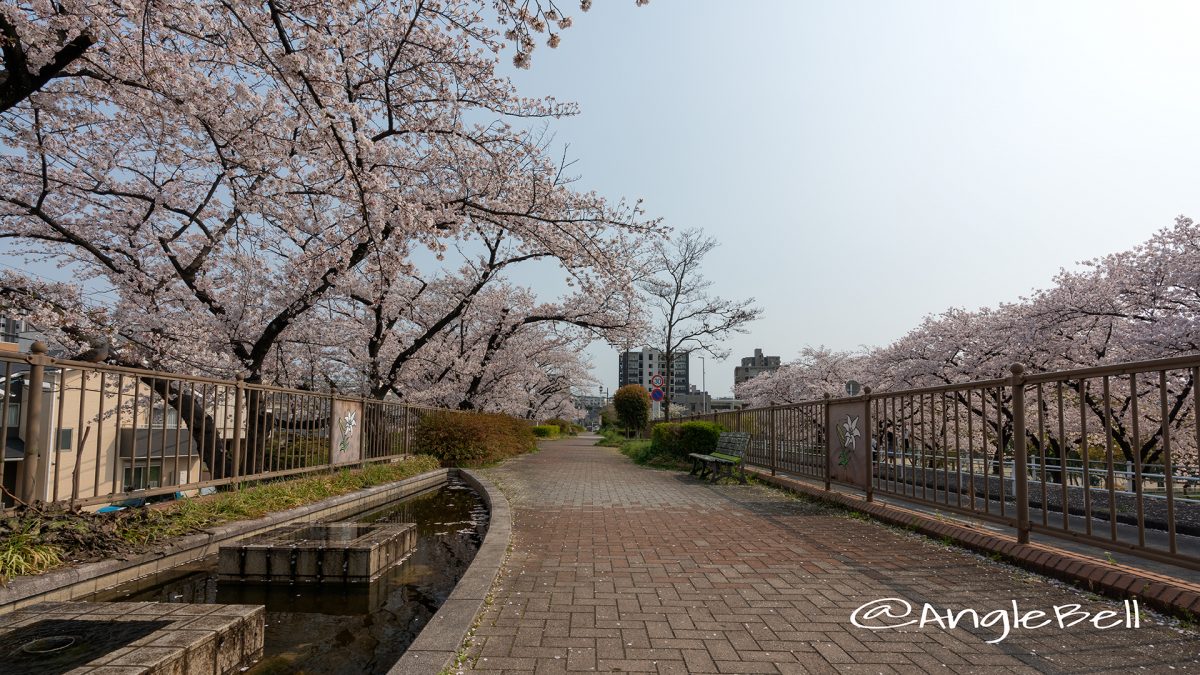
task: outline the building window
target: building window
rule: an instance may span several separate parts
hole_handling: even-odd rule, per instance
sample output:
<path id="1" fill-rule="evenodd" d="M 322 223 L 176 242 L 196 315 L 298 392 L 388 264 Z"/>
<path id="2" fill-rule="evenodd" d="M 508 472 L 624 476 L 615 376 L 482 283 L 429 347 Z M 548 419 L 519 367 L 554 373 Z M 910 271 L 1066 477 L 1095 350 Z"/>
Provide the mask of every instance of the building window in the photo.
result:
<path id="1" fill-rule="evenodd" d="M 19 335 L 23 328 L 20 320 L 6 319 L 0 320 L 0 340 L 7 342 L 17 342 L 19 339 Z"/>
<path id="2" fill-rule="evenodd" d="M 148 466 L 138 466 L 126 467 L 124 470 L 124 492 L 146 489 L 151 489 L 159 487 L 161 482 L 161 465 L 152 465 Z"/>
<path id="3" fill-rule="evenodd" d="M 65 428 L 58 431 L 58 438 L 57 449 L 60 450 L 69 451 L 73 449 L 73 428 Z"/>
<path id="4" fill-rule="evenodd" d="M 152 412 L 150 426 L 153 428 L 163 427 L 172 429 L 180 427 L 178 411 L 173 407 L 156 406 Z"/>
<path id="5" fill-rule="evenodd" d="M 7 410 L 7 418 L 6 423 L 9 428 L 14 428 L 20 426 L 21 408 L 21 403 L 9 402 Z"/>

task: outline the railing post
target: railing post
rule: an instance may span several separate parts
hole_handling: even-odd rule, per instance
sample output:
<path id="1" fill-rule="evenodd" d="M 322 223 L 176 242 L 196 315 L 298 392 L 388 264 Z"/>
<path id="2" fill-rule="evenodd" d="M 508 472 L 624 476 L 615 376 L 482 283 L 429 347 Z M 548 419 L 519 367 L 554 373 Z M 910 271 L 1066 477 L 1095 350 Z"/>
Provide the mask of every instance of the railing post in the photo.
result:
<path id="1" fill-rule="evenodd" d="M 407 404 L 404 405 L 404 421 L 403 425 L 402 448 L 403 454 L 406 456 L 410 454 L 409 426 L 410 424 L 410 406 Z"/>
<path id="2" fill-rule="evenodd" d="M 235 392 L 233 427 L 233 456 L 232 477 L 235 487 L 240 487 L 240 483 L 237 479 L 241 473 L 243 459 L 242 440 L 242 423 L 244 415 L 243 400 L 245 393 L 245 383 L 243 375 L 239 374 L 236 379 Z"/>
<path id="3" fill-rule="evenodd" d="M 335 459 L 335 442 L 338 424 L 336 416 L 336 395 L 331 391 L 329 395 L 329 407 L 327 427 L 328 429 L 328 443 L 329 447 L 328 470 L 332 473 L 334 469 Z"/>
<path id="4" fill-rule="evenodd" d="M 769 440 L 771 445 L 770 464 L 771 475 L 776 476 L 778 460 L 778 451 L 776 425 L 776 412 L 775 403 L 771 401 L 771 407 L 769 410 L 769 424 L 770 428 L 769 435 Z"/>
<path id="5" fill-rule="evenodd" d="M 375 440 L 368 436 L 369 428 L 370 424 L 367 403 L 367 399 L 365 395 L 360 395 L 360 401 L 361 419 L 358 426 L 359 432 L 359 462 L 357 466 L 361 469 L 367 465 L 367 459 Z"/>
<path id="6" fill-rule="evenodd" d="M 832 454 L 830 451 L 830 444 L 829 435 L 831 427 L 830 422 L 830 402 L 831 396 L 827 391 L 823 396 L 823 401 L 822 405 L 823 409 L 823 427 L 820 434 L 820 438 L 822 445 L 822 453 L 825 458 L 824 483 L 824 488 L 827 492 L 831 489 Z"/>
<path id="7" fill-rule="evenodd" d="M 867 502 L 873 501 L 874 465 L 877 436 L 871 420 L 871 387 L 863 386 L 864 403 L 863 428 L 867 434 L 865 458 L 865 498 Z"/>
<path id="8" fill-rule="evenodd" d="M 21 470 L 20 498 L 27 502 L 44 499 L 45 483 L 43 461 L 46 455 L 43 451 L 42 391 L 44 380 L 44 369 L 49 360 L 45 343 L 38 341 L 31 345 L 30 354 L 25 358 L 30 365 L 28 384 L 29 392 L 28 399 L 24 402 L 25 414 L 25 425 L 24 432 L 25 452 Z"/>
<path id="9" fill-rule="evenodd" d="M 1027 445 L 1026 441 L 1024 389 L 1025 379 L 1023 375 L 1024 365 L 1015 362 L 1010 368 L 1012 374 L 1010 383 L 1013 412 L 1014 478 L 1017 519 L 1017 538 L 1019 543 L 1028 543 L 1030 530 L 1027 469 Z M 1003 469 L 1001 469 L 1001 480 L 1003 480 Z"/>

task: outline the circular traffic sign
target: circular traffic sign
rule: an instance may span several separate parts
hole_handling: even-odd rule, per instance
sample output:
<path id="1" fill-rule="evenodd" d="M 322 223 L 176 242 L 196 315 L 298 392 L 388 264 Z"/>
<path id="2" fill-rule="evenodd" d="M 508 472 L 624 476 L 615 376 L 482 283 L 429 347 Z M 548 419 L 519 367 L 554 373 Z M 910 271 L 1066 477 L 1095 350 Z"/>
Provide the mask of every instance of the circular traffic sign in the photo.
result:
<path id="1" fill-rule="evenodd" d="M 657 388 L 661 388 L 664 383 L 664 377 L 660 374 L 655 374 L 650 377 L 650 383 L 653 387 Z"/>
<path id="2" fill-rule="evenodd" d="M 652 389 L 651 396 L 652 400 L 657 402 L 663 400 L 664 396 L 663 390 L 658 388 Z"/>

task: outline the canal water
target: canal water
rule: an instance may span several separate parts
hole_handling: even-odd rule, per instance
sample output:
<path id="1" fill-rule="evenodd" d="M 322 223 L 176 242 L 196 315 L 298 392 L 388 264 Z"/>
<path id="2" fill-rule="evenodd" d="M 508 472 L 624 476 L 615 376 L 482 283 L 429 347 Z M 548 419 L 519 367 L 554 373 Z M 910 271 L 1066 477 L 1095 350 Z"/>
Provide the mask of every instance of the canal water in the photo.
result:
<path id="1" fill-rule="evenodd" d="M 246 673 L 257 675 L 294 673 L 335 674 L 385 673 L 400 657 L 450 593 L 476 554 L 487 528 L 488 511 L 478 493 L 456 478 L 445 485 L 348 520 L 359 522 L 417 523 L 418 532 L 416 548 L 407 558 L 370 584 L 313 583 L 269 585 L 217 580 L 215 556 L 87 597 L 90 601 L 151 601 L 185 603 L 264 604 L 267 609 L 263 659 Z"/>

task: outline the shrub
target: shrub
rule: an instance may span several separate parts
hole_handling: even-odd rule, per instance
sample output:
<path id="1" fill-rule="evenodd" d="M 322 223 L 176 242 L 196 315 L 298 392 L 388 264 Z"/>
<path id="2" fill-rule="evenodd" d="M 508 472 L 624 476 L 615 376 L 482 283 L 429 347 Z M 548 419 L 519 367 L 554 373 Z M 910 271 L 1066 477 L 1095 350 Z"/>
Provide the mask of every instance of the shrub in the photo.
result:
<path id="1" fill-rule="evenodd" d="M 649 394 L 642 386 L 630 384 L 619 388 L 613 398 L 613 404 L 620 422 L 627 432 L 633 429 L 640 430 L 644 429 L 649 420 L 651 405 Z"/>
<path id="2" fill-rule="evenodd" d="M 450 411 L 434 411 L 425 415 L 415 429 L 413 439 L 415 451 L 435 456 L 444 466 L 474 466 L 497 461 L 531 451 L 536 448 L 534 430 L 528 423 L 505 415 L 478 413 L 465 413 Z"/>
<path id="3" fill-rule="evenodd" d="M 655 454 L 664 454 L 681 459 L 686 458 L 689 453 L 709 453 L 715 450 L 720 434 L 724 429 L 716 423 L 700 421 L 690 421 L 681 423 L 659 423 L 653 428 L 651 446 Z"/>
<path id="4" fill-rule="evenodd" d="M 698 421 L 690 421 L 680 424 L 679 443 L 683 450 L 681 456 L 685 457 L 689 453 L 696 452 L 708 454 L 716 449 L 720 434 L 725 430 L 722 426 L 714 422 Z"/>
<path id="5" fill-rule="evenodd" d="M 666 454 L 678 457 L 680 438 L 680 423 L 667 423 L 665 422 L 654 425 L 651 435 L 651 447 L 656 454 Z"/>
<path id="6" fill-rule="evenodd" d="M 539 438 L 553 438 L 558 436 L 560 431 L 560 426 L 553 424 L 544 424 L 531 427 L 532 433 Z"/>

